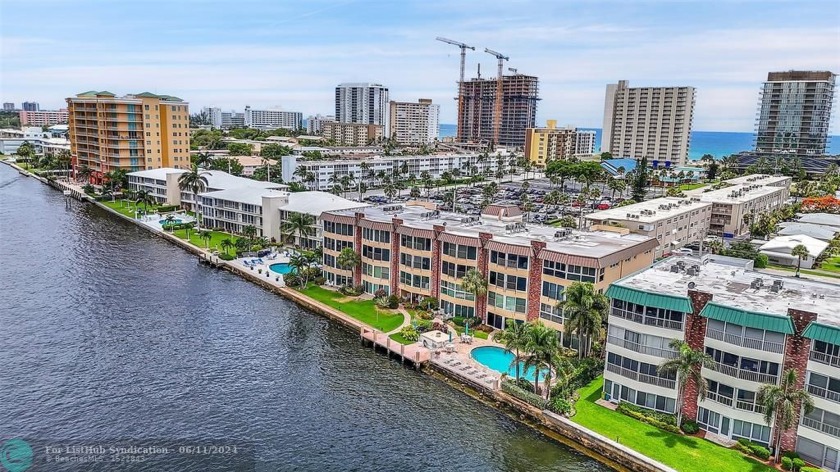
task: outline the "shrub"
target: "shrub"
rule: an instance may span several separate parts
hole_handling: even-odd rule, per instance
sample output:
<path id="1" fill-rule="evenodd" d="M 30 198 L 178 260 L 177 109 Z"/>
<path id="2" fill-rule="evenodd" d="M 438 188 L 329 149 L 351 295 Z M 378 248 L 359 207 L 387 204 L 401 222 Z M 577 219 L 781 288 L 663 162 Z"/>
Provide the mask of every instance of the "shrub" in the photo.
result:
<path id="1" fill-rule="evenodd" d="M 423 297 L 418 303 L 418 307 L 424 310 L 435 310 L 439 307 L 439 302 L 437 298 L 433 297 Z"/>
<path id="2" fill-rule="evenodd" d="M 283 275 L 283 277 L 285 284 L 289 287 L 295 287 L 300 285 L 300 280 L 298 276 L 294 274 L 291 273 Z"/>
<path id="3" fill-rule="evenodd" d="M 318 276 L 313 279 L 313 282 L 317 285 L 324 285 L 326 282 L 326 278 L 322 276 Z"/>
<path id="4" fill-rule="evenodd" d="M 236 257 L 233 255 L 223 253 L 218 256 L 218 257 L 223 260 L 227 261 L 234 260 Z"/>
<path id="5" fill-rule="evenodd" d="M 782 457 L 781 461 L 781 465 L 782 469 L 787 470 L 791 470 L 792 468 L 792 459 L 789 457 Z"/>
<path id="6" fill-rule="evenodd" d="M 561 397 L 556 397 L 551 400 L 550 406 L 550 410 L 556 413 L 568 416 L 572 413 L 572 403 L 565 398 Z"/>
<path id="7" fill-rule="evenodd" d="M 699 430 L 699 426 L 694 420 L 690 420 L 683 421 L 681 429 L 687 434 L 696 434 Z"/>
<path id="8" fill-rule="evenodd" d="M 384 289 L 380 288 L 374 292 L 374 298 L 382 298 L 387 297 L 387 293 Z"/>
<path id="9" fill-rule="evenodd" d="M 387 297 L 378 297 L 380 298 L 375 298 L 374 301 L 375 305 L 379 308 L 386 309 L 389 307 L 389 302 Z"/>
<path id="10" fill-rule="evenodd" d="M 388 300 L 388 308 L 393 309 L 394 309 L 398 308 L 400 300 L 398 296 L 394 295 L 392 295 L 387 298 Z"/>
<path id="11" fill-rule="evenodd" d="M 455 316 L 451 318 L 451 320 L 455 325 L 460 327 L 464 327 L 466 318 L 464 317 L 459 316 Z"/>
<path id="12" fill-rule="evenodd" d="M 770 455 L 770 450 L 762 446 L 755 444 L 751 444 L 750 449 L 753 455 L 765 461 L 769 459 Z"/>
<path id="13" fill-rule="evenodd" d="M 407 325 L 402 328 L 399 334 L 404 338 L 410 341 L 417 341 L 419 338 L 419 334 L 417 330 L 411 325 Z"/>
<path id="14" fill-rule="evenodd" d="M 765 268 L 768 266 L 769 260 L 768 256 L 765 254 L 758 254 L 754 259 L 754 268 Z"/>
<path id="15" fill-rule="evenodd" d="M 417 330 L 420 332 L 425 332 L 431 330 L 433 324 L 431 320 L 417 320 L 416 325 Z"/>
<path id="16" fill-rule="evenodd" d="M 344 295 L 351 296 L 356 296 L 363 292 L 360 291 L 362 290 L 357 291 L 357 287 L 354 287 L 350 285 L 343 285 L 339 290 L 340 293 Z"/>
<path id="17" fill-rule="evenodd" d="M 674 416 L 656 412 L 625 402 L 620 402 L 617 408 L 618 411 L 626 415 L 661 429 L 672 433 L 679 434 L 680 430 L 676 426 L 676 422 Z"/>
<path id="18" fill-rule="evenodd" d="M 510 380 L 511 383 L 517 386 L 522 389 L 530 391 L 533 391 L 534 388 L 532 383 L 531 382 L 524 378 L 520 377 L 518 380 L 514 379 Z"/>
<path id="19" fill-rule="evenodd" d="M 433 319 L 433 315 L 429 312 L 425 311 L 418 311 L 416 315 L 418 319 L 425 320 L 431 320 Z"/>
<path id="20" fill-rule="evenodd" d="M 508 381 L 503 381 L 501 387 L 502 387 L 502 391 L 540 409 L 545 409 L 547 403 L 545 399 L 533 393 L 533 392 L 524 390 L 512 382 Z"/>
<path id="21" fill-rule="evenodd" d="M 162 205 L 157 208 L 157 212 L 160 213 L 175 211 L 179 209 L 180 208 L 176 205 Z"/>
<path id="22" fill-rule="evenodd" d="M 86 184 L 82 187 L 83 192 L 89 195 L 93 195 L 95 193 L 95 189 L 90 183 Z"/>
<path id="23" fill-rule="evenodd" d="M 801 459 L 798 457 L 792 457 L 792 467 L 794 471 L 801 471 L 805 466 L 805 461 Z"/>
<path id="24" fill-rule="evenodd" d="M 800 472 L 825 472 L 821 469 L 816 467 L 804 466 L 800 469 Z"/>

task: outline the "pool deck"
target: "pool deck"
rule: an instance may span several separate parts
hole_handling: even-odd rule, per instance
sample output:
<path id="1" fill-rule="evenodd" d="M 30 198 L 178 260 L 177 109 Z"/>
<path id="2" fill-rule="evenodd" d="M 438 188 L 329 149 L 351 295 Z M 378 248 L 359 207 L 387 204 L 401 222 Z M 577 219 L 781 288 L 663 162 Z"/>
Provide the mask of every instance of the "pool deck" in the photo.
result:
<path id="1" fill-rule="evenodd" d="M 475 361 L 470 354 L 472 350 L 478 347 L 491 346 L 501 347 L 498 343 L 488 340 L 473 338 L 472 343 L 462 343 L 459 338 L 453 338 L 453 343 L 456 351 L 448 354 L 445 349 L 433 351 L 430 359 L 431 363 L 467 383 L 472 384 L 481 388 L 496 391 L 500 390 L 501 386 L 500 379 L 502 374 Z"/>

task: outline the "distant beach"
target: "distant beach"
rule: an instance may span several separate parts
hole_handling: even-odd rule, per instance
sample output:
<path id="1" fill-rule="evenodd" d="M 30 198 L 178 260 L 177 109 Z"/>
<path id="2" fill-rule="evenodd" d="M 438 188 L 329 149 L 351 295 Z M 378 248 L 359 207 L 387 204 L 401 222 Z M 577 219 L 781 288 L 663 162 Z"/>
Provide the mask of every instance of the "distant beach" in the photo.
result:
<path id="1" fill-rule="evenodd" d="M 725 132 L 703 131 L 693 131 L 691 137 L 689 158 L 696 161 L 706 154 L 710 154 L 718 158 L 744 151 L 753 149 L 754 134 L 749 132 Z M 452 136 L 456 135 L 456 124 L 440 124 L 440 137 Z M 831 136 L 829 144 L 829 154 L 835 155 L 840 153 L 840 136 Z M 589 130 L 594 130 L 596 134 L 596 149 L 600 149 L 601 135 L 601 129 L 583 128 Z"/>

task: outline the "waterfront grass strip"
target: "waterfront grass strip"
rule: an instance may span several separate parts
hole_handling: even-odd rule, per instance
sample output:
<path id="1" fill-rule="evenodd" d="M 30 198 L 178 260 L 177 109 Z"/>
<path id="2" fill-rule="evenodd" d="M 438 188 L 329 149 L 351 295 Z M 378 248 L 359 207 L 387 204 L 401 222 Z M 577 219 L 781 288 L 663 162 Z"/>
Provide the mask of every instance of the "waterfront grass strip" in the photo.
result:
<path id="1" fill-rule="evenodd" d="M 346 296 L 334 291 L 328 290 L 316 285 L 310 285 L 307 289 L 299 291 L 309 297 L 320 302 L 372 327 L 381 331 L 386 332 L 392 331 L 401 325 L 403 321 L 403 315 L 398 312 L 395 313 L 378 309 L 373 300 L 356 300 L 346 301 Z"/>
<path id="2" fill-rule="evenodd" d="M 769 467 L 743 455 L 732 449 L 726 448 L 697 437 L 673 434 L 636 420 L 619 412 L 610 410 L 594 403 L 602 397 L 602 389 L 603 379 L 600 377 L 579 391 L 580 398 L 576 405 L 577 414 L 571 418 L 574 422 L 616 441 L 649 457 L 682 472 L 768 472 L 774 470 Z"/>
<path id="3" fill-rule="evenodd" d="M 132 219 L 134 219 L 136 215 L 134 202 L 122 199 L 118 199 L 114 201 L 108 200 L 103 200 L 98 202 L 117 212 Z M 155 207 L 150 205 L 148 209 L 150 213 L 154 213 Z M 144 206 L 140 204 L 140 209 L 146 210 Z"/>
<path id="4" fill-rule="evenodd" d="M 397 332 L 390 335 L 390 339 L 401 344 L 406 345 L 412 344 L 416 342 L 405 338 L 401 333 Z"/>
<path id="5" fill-rule="evenodd" d="M 200 232 L 195 229 L 188 229 L 187 228 L 175 230 L 172 234 L 183 240 L 188 240 L 188 242 L 201 249 L 217 250 L 222 252 L 221 243 L 224 239 L 229 239 L 235 244 L 238 238 L 230 234 L 219 231 L 210 231 L 211 236 L 208 242 L 200 237 Z M 187 237 L 189 234 L 189 240 Z"/>

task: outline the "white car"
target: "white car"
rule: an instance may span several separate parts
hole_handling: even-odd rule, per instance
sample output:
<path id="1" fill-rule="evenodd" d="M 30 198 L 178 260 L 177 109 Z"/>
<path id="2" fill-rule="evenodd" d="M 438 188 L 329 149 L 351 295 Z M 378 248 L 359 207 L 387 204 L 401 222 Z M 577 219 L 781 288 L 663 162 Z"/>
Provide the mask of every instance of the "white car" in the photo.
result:
<path id="1" fill-rule="evenodd" d="M 692 249 L 686 248 L 681 248 L 674 251 L 675 256 L 676 255 L 680 255 L 691 256 L 695 253 Z"/>

